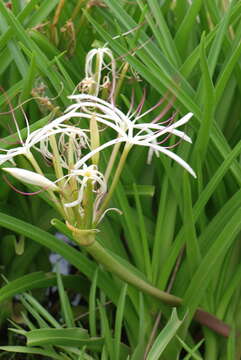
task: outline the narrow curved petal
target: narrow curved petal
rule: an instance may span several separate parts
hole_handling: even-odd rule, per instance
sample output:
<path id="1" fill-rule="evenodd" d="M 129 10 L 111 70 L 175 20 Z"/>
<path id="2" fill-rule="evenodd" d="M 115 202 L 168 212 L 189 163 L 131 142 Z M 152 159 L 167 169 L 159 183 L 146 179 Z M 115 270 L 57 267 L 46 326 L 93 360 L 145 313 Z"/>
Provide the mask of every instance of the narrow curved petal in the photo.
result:
<path id="1" fill-rule="evenodd" d="M 162 153 L 166 155 L 178 163 L 184 168 L 195 178 L 196 178 L 196 175 L 192 168 L 191 168 L 189 164 L 186 163 L 183 159 L 173 152 L 161 146 L 155 144 L 151 144 L 146 142 L 139 142 L 137 141 L 133 143 L 137 145 L 145 146 L 152 149 Z"/>

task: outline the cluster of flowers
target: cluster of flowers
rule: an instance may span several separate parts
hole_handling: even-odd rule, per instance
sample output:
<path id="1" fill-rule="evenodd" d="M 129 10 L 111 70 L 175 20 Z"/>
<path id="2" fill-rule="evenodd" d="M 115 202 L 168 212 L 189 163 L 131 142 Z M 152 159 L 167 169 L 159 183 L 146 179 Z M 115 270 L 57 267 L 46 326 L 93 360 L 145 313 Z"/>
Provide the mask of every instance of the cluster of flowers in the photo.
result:
<path id="1" fill-rule="evenodd" d="M 148 160 L 150 161 L 154 152 L 157 156 L 161 153 L 169 157 L 178 163 L 195 177 L 194 171 L 184 160 L 164 145 L 164 140 L 172 134 L 183 140 L 191 143 L 191 139 L 182 131 L 177 129 L 188 122 L 193 114 L 189 113 L 175 122 L 160 123 L 158 116 L 151 122 L 139 121 L 156 108 L 159 104 L 145 112 L 141 113 L 144 102 L 144 98 L 134 112 L 132 107 L 126 115 L 118 107 L 114 105 L 113 96 L 115 90 L 116 66 L 114 58 L 110 50 L 105 48 L 90 51 L 86 58 L 85 79 L 80 83 L 84 93 L 68 96 L 74 103 L 67 108 L 63 115 L 55 119 L 45 126 L 30 133 L 28 121 L 26 123 L 28 132 L 25 140 L 21 137 L 21 133 L 17 126 L 20 146 L 6 150 L 0 148 L 0 165 L 10 161 L 14 167 L 3 167 L 2 169 L 21 181 L 41 188 L 49 193 L 56 207 L 71 225 L 84 229 L 95 227 L 108 210 L 108 204 L 125 162 L 128 153 L 134 145 L 143 146 L 149 149 Z M 40 153 L 46 161 L 50 162 L 53 166 L 56 178 L 52 180 L 48 179 L 44 174 L 36 159 L 36 152 Z M 105 172 L 99 171 L 100 152 L 109 147 L 113 147 Z M 31 164 L 32 170 L 17 168 L 14 160 L 17 155 L 24 155 Z M 100 135 L 106 127 L 111 128 L 113 138 L 103 144 L 100 140 Z M 103 100 L 99 95 L 106 85 L 110 84 L 110 101 Z M 110 80 L 107 74 L 102 78 L 102 70 L 107 68 L 111 76 Z M 88 126 L 81 128 L 77 125 L 71 124 L 87 122 Z M 118 165 L 113 168 L 119 152 L 120 156 Z M 112 176 L 111 186 L 107 186 L 111 172 Z M 110 68 L 105 61 L 105 57 L 109 57 Z M 125 147 L 120 147 L 123 142 Z"/>

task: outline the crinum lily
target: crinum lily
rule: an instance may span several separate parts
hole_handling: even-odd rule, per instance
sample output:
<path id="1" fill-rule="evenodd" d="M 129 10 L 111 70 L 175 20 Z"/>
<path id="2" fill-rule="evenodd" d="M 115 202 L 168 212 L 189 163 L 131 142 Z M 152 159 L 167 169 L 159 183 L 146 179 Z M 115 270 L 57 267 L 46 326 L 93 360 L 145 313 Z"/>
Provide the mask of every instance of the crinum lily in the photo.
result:
<path id="1" fill-rule="evenodd" d="M 43 175 L 31 152 L 32 147 L 53 163 L 57 182 L 60 189 L 60 196 L 64 211 L 73 221 L 75 211 L 79 219 L 79 225 L 83 224 L 82 219 L 90 226 L 93 221 L 96 225 L 106 212 L 114 190 L 118 181 L 130 149 L 135 145 L 148 147 L 149 151 L 149 159 L 154 151 L 157 155 L 163 153 L 178 163 L 188 171 L 191 175 L 196 176 L 192 168 L 180 157 L 162 144 L 169 135 L 174 135 L 187 142 L 191 142 L 191 138 L 177 128 L 190 121 L 192 113 L 187 114 L 176 122 L 160 123 L 158 115 L 151 123 L 145 122 L 141 123 L 140 120 L 156 108 L 158 104 L 141 114 L 144 99 L 135 111 L 131 112 L 132 106 L 127 114 L 124 113 L 113 104 L 94 95 L 80 94 L 69 96 L 75 103 L 69 106 L 64 114 L 42 128 L 30 133 L 29 128 L 27 138 L 24 142 L 19 134 L 19 138 L 22 146 L 9 150 L 5 155 L 1 155 L 0 164 L 8 160 L 14 162 L 14 157 L 21 154 L 25 155 L 39 174 Z M 77 126 L 64 124 L 76 118 L 86 119 L 97 124 L 110 128 L 116 132 L 114 138 L 100 145 L 98 127 L 93 130 L 91 126 L 87 129 L 82 129 Z M 98 169 L 98 160 L 95 156 L 110 146 L 114 147 L 107 166 L 104 175 Z M 107 183 L 115 162 L 121 143 L 125 144 L 119 163 L 113 175 L 111 184 L 107 193 Z M 86 215 L 89 210 L 89 206 L 86 207 L 86 197 L 88 193 L 92 200 L 92 215 Z M 93 140 L 93 132 L 96 134 L 97 141 Z M 86 134 L 90 132 L 90 140 Z M 86 216 L 92 221 L 86 221 Z M 87 164 L 91 159 L 92 165 Z M 86 153 L 81 153 L 84 148 Z M 164 140 L 158 140 L 164 136 Z"/>
<path id="2" fill-rule="evenodd" d="M 66 112 L 69 112 L 72 117 L 76 117 L 90 119 L 95 116 L 96 121 L 115 130 L 117 136 L 113 139 L 93 150 L 79 160 L 75 165 L 76 169 L 80 168 L 83 164 L 97 153 L 108 147 L 119 143 L 123 143 L 127 144 L 129 149 L 134 145 L 144 146 L 155 152 L 157 154 L 162 153 L 174 160 L 187 170 L 192 176 L 196 177 L 195 173 L 191 167 L 179 156 L 164 146 L 158 144 L 158 139 L 164 135 L 171 134 L 191 143 L 191 139 L 184 132 L 176 129 L 189 121 L 193 114 L 189 113 L 174 123 L 169 124 L 165 126 L 154 121 L 149 123 L 139 123 L 139 120 L 151 112 L 155 108 L 152 108 L 142 114 L 139 114 L 140 109 L 132 114 L 129 113 L 125 114 L 114 105 L 97 97 L 92 95 L 81 94 L 79 95 L 73 95 L 69 98 L 76 100 L 76 103 L 70 106 Z"/>
<path id="3" fill-rule="evenodd" d="M 47 156 L 48 153 L 46 145 L 46 141 L 53 135 L 64 133 L 75 133 L 78 137 L 82 139 L 82 143 L 87 142 L 88 139 L 86 135 L 85 130 L 80 129 L 80 128 L 63 124 L 65 121 L 70 119 L 70 114 L 66 114 L 59 117 L 43 127 L 34 131 L 31 134 L 29 124 L 26 118 L 27 132 L 27 136 L 24 141 L 19 128 L 17 126 L 17 131 L 19 139 L 20 145 L 9 149 L 0 149 L 5 154 L 0 154 L 0 166 L 7 161 L 14 163 L 14 158 L 19 155 L 25 155 L 29 160 L 31 157 L 31 149 L 35 148 L 36 150 L 41 152 Z M 39 144 L 39 146 L 36 145 Z"/>
<path id="4" fill-rule="evenodd" d="M 101 48 L 96 48 L 89 51 L 86 57 L 85 66 L 85 77 L 80 83 L 77 87 L 84 93 L 90 93 L 96 96 L 98 96 L 101 90 L 107 89 L 110 87 L 109 99 L 113 102 L 114 93 L 116 86 L 116 63 L 113 55 L 111 50 L 106 47 Z M 107 71 L 107 75 L 102 78 L 103 71 Z M 106 63 L 105 57 L 109 59 L 109 63 Z M 108 74 L 109 72 L 111 75 L 111 80 Z"/>

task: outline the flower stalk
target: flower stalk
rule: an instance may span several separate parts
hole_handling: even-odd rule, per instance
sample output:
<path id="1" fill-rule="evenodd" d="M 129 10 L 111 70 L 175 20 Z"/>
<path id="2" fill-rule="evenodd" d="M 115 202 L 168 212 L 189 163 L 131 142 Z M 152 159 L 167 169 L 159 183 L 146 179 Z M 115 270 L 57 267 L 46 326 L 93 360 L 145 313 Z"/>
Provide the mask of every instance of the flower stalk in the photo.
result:
<path id="1" fill-rule="evenodd" d="M 80 245 L 84 246 L 87 251 L 97 262 L 105 267 L 109 271 L 117 276 L 124 281 L 145 293 L 160 300 L 167 305 L 178 307 L 182 305 L 183 299 L 168 293 L 157 288 L 135 274 L 125 266 L 122 264 L 105 249 L 103 247 L 99 242 L 95 240 L 94 230 L 89 230 L 87 236 L 83 233 L 84 237 L 81 236 L 81 242 L 80 239 L 80 235 L 72 228 L 68 227 L 72 232 L 73 239 Z M 209 328 L 218 334 L 227 337 L 230 335 L 231 330 L 230 326 L 226 324 L 215 316 L 200 308 L 198 308 L 194 315 L 194 319 L 202 325 Z"/>

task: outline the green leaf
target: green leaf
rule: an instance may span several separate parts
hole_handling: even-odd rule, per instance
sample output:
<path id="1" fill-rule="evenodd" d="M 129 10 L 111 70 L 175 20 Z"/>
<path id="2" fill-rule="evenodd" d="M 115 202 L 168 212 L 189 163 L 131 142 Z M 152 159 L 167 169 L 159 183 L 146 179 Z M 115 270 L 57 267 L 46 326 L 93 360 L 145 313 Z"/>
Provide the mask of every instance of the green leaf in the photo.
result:
<path id="1" fill-rule="evenodd" d="M 63 317 L 67 327 L 70 328 L 75 326 L 74 318 L 73 315 L 70 303 L 66 292 L 64 289 L 63 282 L 60 274 L 58 270 L 57 271 L 57 281 L 58 291 L 60 298 L 61 308 Z"/>
<path id="2" fill-rule="evenodd" d="M 146 196 L 153 197 L 155 192 L 155 186 L 153 185 L 140 185 L 136 184 L 136 191 L 138 194 L 138 196 Z M 131 195 L 135 195 L 135 191 L 133 190 L 133 186 L 129 185 L 125 185 L 124 187 L 126 195 L 128 196 Z"/>
<path id="3" fill-rule="evenodd" d="M 7 45 L 8 48 L 12 58 L 14 60 L 17 67 L 22 77 L 25 77 L 27 74 L 28 69 L 28 65 L 22 53 L 19 49 L 18 47 L 13 40 L 9 40 L 8 44 Z M 8 29 L 6 18 L 4 17 L 4 13 L 0 12 L 0 30 L 2 33 Z M 2 6 L 3 6 L 5 11 L 6 11 L 5 5 L 3 3 Z M 1 2 L 0 4 L 0 9 L 1 7 Z"/>
<path id="4" fill-rule="evenodd" d="M 214 110 L 214 104 L 215 100 L 214 95 L 214 88 L 205 52 L 205 35 L 203 34 L 201 41 L 200 56 L 201 68 L 203 76 L 202 79 L 201 86 L 203 86 L 202 92 L 203 96 L 203 112 L 201 124 L 197 137 L 195 145 L 195 150 L 198 160 L 202 163 L 205 158 L 207 149 L 208 147 L 209 137 L 211 133 L 211 128 L 213 120 Z"/>
<path id="5" fill-rule="evenodd" d="M 151 14 L 146 14 L 146 19 L 150 26 L 157 39 L 159 45 L 168 59 L 175 65 L 180 65 L 180 58 L 170 31 L 166 21 L 163 15 L 163 12 L 161 7 L 157 0 L 148 0 L 147 2 L 151 11 Z M 144 8 L 140 0 L 137 0 L 140 7 Z M 152 16 L 155 20 L 155 23 L 152 19 Z"/>
<path id="6" fill-rule="evenodd" d="M 187 239 L 186 244 L 186 248 L 187 258 L 189 269 L 189 273 L 192 275 L 197 268 L 201 260 L 201 255 L 199 245 L 197 238 L 194 220 L 193 215 L 192 200 L 191 195 L 190 184 L 189 179 L 186 173 L 184 173 L 183 190 L 183 196 L 184 210 L 183 215 L 185 219 L 189 219 L 186 221 L 184 220 L 184 226 L 185 238 Z"/>
<path id="7" fill-rule="evenodd" d="M 156 339 L 149 352 L 146 359 L 149 360 L 158 360 L 165 349 L 166 347 L 175 336 L 176 333 L 178 329 L 182 323 L 182 321 L 178 318 L 176 309 L 173 309 L 173 311 L 170 319 L 164 328 L 160 333 Z"/>
<path id="8" fill-rule="evenodd" d="M 232 244 L 241 229 L 241 224 L 240 220 L 241 214 L 241 208 L 239 208 L 230 220 L 223 229 L 210 247 L 207 253 L 204 257 L 199 267 L 195 273 L 185 293 L 184 299 L 184 303 L 190 310 L 190 312 L 195 310 L 203 299 L 203 296 L 214 274 L 213 272 L 217 263 L 221 256 L 225 255 L 229 248 Z M 198 292 L 195 290 L 198 283 Z"/>
<path id="9" fill-rule="evenodd" d="M 194 359 L 197 360 L 203 360 L 201 356 L 199 356 L 196 352 L 203 343 L 204 341 L 204 339 L 198 342 L 198 343 L 192 350 L 178 335 L 176 336 L 178 340 L 182 345 L 183 347 L 188 353 L 185 357 L 184 360 Z"/>
<path id="10" fill-rule="evenodd" d="M 87 330 L 80 328 L 52 329 L 38 329 L 30 331 L 26 333 L 27 341 L 27 346 L 40 346 L 51 345 L 58 346 L 56 345 L 65 346 L 74 346 L 78 347 L 86 344 L 89 342 L 94 343 L 103 342 L 103 339 L 98 338 L 94 339 L 89 337 Z"/>
<path id="11" fill-rule="evenodd" d="M 53 351 L 43 350 L 39 348 L 30 348 L 23 346 L 1 346 L 0 349 L 8 353 L 12 351 L 15 355 L 17 353 L 30 354 L 43 355 L 41 356 L 49 357 L 53 359 L 59 360 L 63 360 L 63 356 L 55 353 Z"/>
<path id="12" fill-rule="evenodd" d="M 151 267 L 151 263 L 150 256 L 148 239 L 146 225 L 144 220 L 144 216 L 139 196 L 138 195 L 136 184 L 134 182 L 133 186 L 135 194 L 135 199 L 137 211 L 139 227 L 140 229 L 140 236 L 142 241 L 141 245 L 144 257 L 145 271 L 147 278 L 150 282 L 152 280 Z"/>
<path id="13" fill-rule="evenodd" d="M 55 273 L 48 273 L 46 275 L 43 271 L 37 272 L 22 276 L 17 279 L 12 281 L 1 287 L 0 292 L 0 303 L 13 296 L 27 291 L 29 290 L 54 286 L 57 284 L 56 275 Z M 76 288 L 76 283 L 80 283 L 83 279 L 75 275 L 69 275 L 63 277 L 64 284 L 68 287 L 74 289 Z"/>
<path id="14" fill-rule="evenodd" d="M 95 337 L 97 335 L 96 322 L 97 318 L 96 299 L 97 282 L 98 274 L 98 268 L 97 268 L 94 275 L 91 286 L 89 296 L 89 322 L 90 332 L 91 336 Z"/>
<path id="15" fill-rule="evenodd" d="M 61 326 L 55 319 L 40 303 L 32 296 L 26 293 L 22 296 L 25 301 L 26 302 L 30 305 L 31 305 L 34 310 L 44 319 L 52 326 L 56 328 L 60 328 Z"/>
<path id="16" fill-rule="evenodd" d="M 193 213 L 195 223 L 196 222 L 205 206 L 225 174 L 227 173 L 230 168 L 232 163 L 237 156 L 241 153 L 241 140 L 235 147 L 229 154 L 229 155 L 221 165 L 216 172 L 212 177 L 207 185 L 200 195 L 198 199 L 193 208 Z M 184 244 L 185 240 L 184 233 L 184 229 L 181 229 L 176 238 L 173 246 L 162 268 L 159 284 L 160 288 L 164 288 L 169 277 L 178 255 L 180 253 L 181 249 Z"/>
<path id="17" fill-rule="evenodd" d="M 120 351 L 121 337 L 123 325 L 123 320 L 124 310 L 127 292 L 127 289 L 128 285 L 126 284 L 124 284 L 120 295 L 119 301 L 117 305 L 117 310 L 115 322 L 114 339 L 114 348 L 115 350 L 114 355 L 114 359 L 112 360 L 119 360 Z"/>
<path id="18" fill-rule="evenodd" d="M 223 70 L 220 74 L 215 88 L 216 99 L 216 103 L 218 103 L 221 98 L 222 95 L 229 79 L 237 63 L 241 56 L 241 43 L 238 43 L 237 45 L 233 47 L 233 49 L 232 53 L 227 62 Z"/>
<path id="19" fill-rule="evenodd" d="M 101 325 L 101 333 L 105 340 L 105 345 L 109 355 L 109 358 L 114 358 L 115 348 L 114 350 L 114 345 L 111 333 L 111 329 L 109 323 L 109 321 L 106 309 L 104 304 L 98 302 L 98 306 L 100 315 Z"/>
<path id="20" fill-rule="evenodd" d="M 0 1 L 0 12 L 4 18 L 12 28 L 15 32 L 19 39 L 27 49 L 30 49 L 32 54 L 36 57 L 36 63 L 42 73 L 49 79 L 56 91 L 59 95 L 64 105 L 68 105 L 67 95 L 69 94 L 66 88 L 61 88 L 61 78 L 58 73 L 54 72 L 49 69 L 49 62 L 46 56 L 40 50 L 30 37 L 25 31 L 25 30 L 17 18 L 15 18 L 11 12 L 7 10 L 4 4 Z M 27 68 L 24 74 L 26 74 Z"/>
<path id="21" fill-rule="evenodd" d="M 86 14 L 102 37 L 109 42 L 112 48 L 121 56 L 126 53 L 126 59 L 158 92 L 163 93 L 168 89 L 172 89 L 172 92 L 182 105 L 182 109 L 187 109 L 191 110 L 200 122 L 202 113 L 200 108 L 193 100 L 195 97 L 195 92 L 191 90 L 181 75 L 176 69 L 170 69 L 171 65 L 167 63 L 166 58 L 163 66 L 160 60 L 161 55 L 155 59 L 157 63 L 155 63 L 150 59 L 156 54 L 155 50 L 149 43 L 145 45 L 145 50 L 142 48 L 136 51 L 136 57 L 130 56 L 128 49 L 122 47 L 119 43 L 115 42 L 109 34 L 95 21 Z M 218 127 L 214 123 L 210 136 L 212 145 L 223 160 L 229 155 L 230 148 L 225 138 Z M 121 9 L 119 3 L 115 0 L 112 1 L 106 0 L 105 1 L 123 23 L 127 26 L 126 23 L 129 18 L 128 14 Z M 235 161 L 231 168 L 237 182 L 241 185 L 241 167 L 239 163 Z M 131 21 L 129 23 L 129 28 L 133 28 L 137 25 Z M 145 36 L 142 38 L 143 44 L 147 40 Z M 137 56 L 141 57 L 141 63 L 138 59 Z M 180 88 L 180 83 L 184 85 Z M 176 81 L 177 78 L 181 81 Z"/>
<path id="22" fill-rule="evenodd" d="M 28 21 L 28 27 L 30 27 L 30 28 L 38 25 L 45 21 L 47 17 L 56 6 L 59 2 L 59 0 L 52 0 L 51 2 L 47 0 L 43 0 L 45 1 L 41 1 L 40 5 L 31 16 L 30 21 Z"/>
<path id="23" fill-rule="evenodd" d="M 183 57 L 183 49 L 185 55 L 186 51 L 184 50 L 187 46 L 190 33 L 193 29 L 194 25 L 200 9 L 203 4 L 203 0 L 194 0 L 189 7 L 181 24 L 179 27 L 177 32 L 175 36 L 175 42 L 181 56 L 182 55 Z"/>

